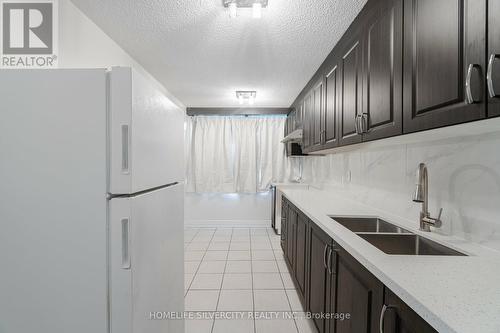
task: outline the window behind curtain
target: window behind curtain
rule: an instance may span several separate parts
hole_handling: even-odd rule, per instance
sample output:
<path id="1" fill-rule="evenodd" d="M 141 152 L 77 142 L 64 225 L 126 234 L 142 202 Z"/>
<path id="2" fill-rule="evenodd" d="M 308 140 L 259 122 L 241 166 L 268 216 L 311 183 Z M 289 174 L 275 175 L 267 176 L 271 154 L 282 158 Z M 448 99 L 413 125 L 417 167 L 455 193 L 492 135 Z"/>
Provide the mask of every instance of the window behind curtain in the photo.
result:
<path id="1" fill-rule="evenodd" d="M 186 118 L 186 188 L 187 192 L 210 193 L 253 193 L 267 191 L 272 182 L 282 182 L 289 179 L 291 171 L 290 163 L 285 154 L 285 148 L 281 141 L 284 135 L 285 116 L 196 116 Z"/>

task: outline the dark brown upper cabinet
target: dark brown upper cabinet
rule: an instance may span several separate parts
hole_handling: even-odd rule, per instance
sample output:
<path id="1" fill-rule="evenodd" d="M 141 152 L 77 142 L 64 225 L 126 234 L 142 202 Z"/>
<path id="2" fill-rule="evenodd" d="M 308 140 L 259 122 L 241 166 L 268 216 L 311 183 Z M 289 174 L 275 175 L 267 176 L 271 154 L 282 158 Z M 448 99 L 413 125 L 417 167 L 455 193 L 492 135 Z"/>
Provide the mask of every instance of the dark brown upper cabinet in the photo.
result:
<path id="1" fill-rule="evenodd" d="M 364 69 L 363 81 L 363 113 L 360 120 L 363 128 L 363 141 L 367 141 L 402 134 L 402 33 L 403 29 L 402 20 L 403 11 L 402 0 L 381 1 L 367 16 L 364 37 L 363 65 Z"/>
<path id="2" fill-rule="evenodd" d="M 356 123 L 358 115 L 362 114 L 362 44 L 357 34 L 345 43 L 346 46 L 341 49 L 341 58 L 339 62 L 340 76 L 340 105 L 338 109 L 337 118 L 339 137 L 339 145 L 347 145 L 361 142 L 362 138 L 359 134 Z"/>
<path id="3" fill-rule="evenodd" d="M 339 66 L 335 65 L 327 74 L 324 80 L 325 101 L 324 106 L 324 111 L 321 119 L 322 121 L 321 131 L 322 135 L 322 145 L 324 149 L 332 148 L 338 146 L 338 131 L 336 115 L 339 107 L 339 102 L 341 93 L 340 84 Z"/>
<path id="4" fill-rule="evenodd" d="M 294 102 L 295 109 L 303 104 L 302 127 L 304 131 L 303 147 L 306 152 L 319 151 L 347 145 L 472 121 L 500 115 L 500 8 L 500 0 L 368 0 L 363 9 Z"/>
<path id="5" fill-rule="evenodd" d="M 311 149 L 316 150 L 321 147 L 322 141 L 322 134 L 321 121 L 323 110 L 323 93 L 324 95 L 323 89 L 324 85 L 323 84 L 323 80 L 320 80 L 314 87 L 312 91 L 312 104 L 313 102 L 312 111 L 312 131 L 311 135 L 312 145 Z"/>
<path id="6" fill-rule="evenodd" d="M 380 326 L 383 328 L 382 333 L 438 333 L 431 326 L 391 291 L 387 288 L 385 288 L 384 305 L 385 305 L 381 313 L 380 319 Z"/>
<path id="7" fill-rule="evenodd" d="M 350 313 L 350 320 L 337 320 L 335 333 L 367 333 L 379 331 L 379 316 L 381 312 L 383 304 L 383 299 L 384 285 L 358 262 L 347 252 L 340 247 L 337 251 L 337 262 L 336 311 L 338 313 Z"/>
<path id="8" fill-rule="evenodd" d="M 306 95 L 303 101 L 303 108 L 304 112 L 303 116 L 303 145 L 302 147 L 305 152 L 309 151 L 312 144 L 312 138 L 313 112 L 313 102 L 312 104 L 313 95 L 311 91 L 308 95 Z"/>
<path id="9" fill-rule="evenodd" d="M 484 92 L 486 0 L 441 0 L 437 1 L 421 0 L 404 0 L 404 66 L 403 79 L 404 117 L 403 121 L 405 133 L 440 127 L 485 118 Z"/>
<path id="10" fill-rule="evenodd" d="M 487 58 L 488 62 L 487 73 L 488 99 L 489 103 L 488 108 L 488 116 L 492 117 L 500 115 L 500 14 L 500 0 L 490 0 L 488 3 L 488 49 Z"/>

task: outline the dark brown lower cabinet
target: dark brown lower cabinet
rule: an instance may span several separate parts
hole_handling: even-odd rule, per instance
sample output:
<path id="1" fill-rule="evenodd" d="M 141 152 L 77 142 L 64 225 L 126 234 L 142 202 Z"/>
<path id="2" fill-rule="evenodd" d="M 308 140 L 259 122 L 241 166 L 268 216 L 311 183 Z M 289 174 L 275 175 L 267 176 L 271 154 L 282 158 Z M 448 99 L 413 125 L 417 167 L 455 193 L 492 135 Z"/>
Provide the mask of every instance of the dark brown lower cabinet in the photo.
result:
<path id="1" fill-rule="evenodd" d="M 310 223 L 308 249 L 309 263 L 307 271 L 307 276 L 308 280 L 306 292 L 306 298 L 307 310 L 313 314 L 313 321 L 319 333 L 327 332 L 327 321 L 321 316 L 328 312 L 330 300 L 331 280 L 331 275 L 328 270 L 327 257 L 332 240 L 327 234 L 313 223 Z"/>
<path id="2" fill-rule="evenodd" d="M 382 321 L 383 333 L 438 333 L 407 305 L 386 287 L 385 292 L 384 310 L 382 316 L 380 316 L 380 320 Z"/>
<path id="3" fill-rule="evenodd" d="M 296 231 L 297 213 L 294 208 L 290 203 L 287 211 L 287 225 L 286 244 L 286 248 L 285 255 L 289 265 L 292 269 L 296 263 L 294 263 L 295 257 L 295 237 Z"/>
<path id="4" fill-rule="evenodd" d="M 382 283 L 348 253 L 341 248 L 337 250 L 337 264 L 336 307 L 336 313 L 350 314 L 350 320 L 336 320 L 336 333 L 362 333 L 377 332 L 379 325 L 379 317 L 383 304 L 383 297 L 384 287 Z"/>
<path id="5" fill-rule="evenodd" d="M 280 242 L 282 250 L 286 253 L 287 243 L 286 239 L 287 233 L 287 221 L 288 205 L 288 201 L 283 197 L 282 197 L 281 218 L 281 229 Z"/>
<path id="6" fill-rule="evenodd" d="M 282 205 L 282 247 L 285 254 L 286 260 L 303 305 L 306 311 L 311 312 L 314 324 L 318 333 L 372 333 L 379 332 L 382 323 L 383 333 L 436 333 L 434 329 L 401 300 L 387 288 L 372 274 L 346 251 L 335 243 L 332 238 L 292 204 L 287 199 L 283 198 Z M 336 317 L 326 318 L 333 315 Z"/>
<path id="7" fill-rule="evenodd" d="M 297 289 L 303 299 L 305 299 L 306 285 L 307 245 L 307 238 L 309 231 L 309 220 L 301 212 L 297 214 L 296 230 L 295 243 L 295 255 L 296 253 L 294 272 L 297 284 Z"/>

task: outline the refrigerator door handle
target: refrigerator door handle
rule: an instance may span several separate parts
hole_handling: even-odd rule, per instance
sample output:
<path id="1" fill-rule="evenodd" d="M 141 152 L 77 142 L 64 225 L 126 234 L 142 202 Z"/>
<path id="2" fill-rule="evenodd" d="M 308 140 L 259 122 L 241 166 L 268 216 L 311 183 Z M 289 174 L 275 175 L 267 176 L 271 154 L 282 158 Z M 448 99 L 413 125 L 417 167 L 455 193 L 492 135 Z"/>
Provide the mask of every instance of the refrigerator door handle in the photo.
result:
<path id="1" fill-rule="evenodd" d="M 122 232 L 122 263 L 121 268 L 127 270 L 131 268 L 130 247 L 130 219 L 128 218 L 124 218 L 121 220 Z"/>
<path id="2" fill-rule="evenodd" d="M 128 174 L 129 170 L 129 145 L 130 139 L 129 126 L 127 125 L 123 125 L 121 126 L 122 132 L 121 130 L 122 138 L 122 173 L 127 174 Z"/>

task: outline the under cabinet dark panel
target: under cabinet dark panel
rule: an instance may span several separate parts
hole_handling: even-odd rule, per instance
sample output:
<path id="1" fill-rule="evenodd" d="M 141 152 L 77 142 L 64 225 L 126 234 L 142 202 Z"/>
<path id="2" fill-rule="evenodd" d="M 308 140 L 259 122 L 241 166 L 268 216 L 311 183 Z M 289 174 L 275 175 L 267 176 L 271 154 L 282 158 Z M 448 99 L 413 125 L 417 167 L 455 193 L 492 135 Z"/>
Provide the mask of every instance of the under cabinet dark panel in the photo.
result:
<path id="1" fill-rule="evenodd" d="M 362 56 L 361 44 L 357 38 L 353 43 L 347 44 L 350 46 L 343 54 L 341 61 L 341 100 L 338 115 L 339 135 L 339 145 L 346 145 L 361 142 L 362 137 L 357 133 L 356 126 L 356 116 L 361 113 L 362 93 L 362 82 L 361 78 L 362 72 L 362 67 L 361 54 Z"/>
<path id="2" fill-rule="evenodd" d="M 369 17 L 365 34 L 364 61 L 364 86 L 363 95 L 364 99 L 363 110 L 367 117 L 368 132 L 363 135 L 363 141 L 372 140 L 402 134 L 402 33 L 403 29 L 402 22 L 402 0 L 391 1 L 387 0 L 379 5 Z"/>
<path id="3" fill-rule="evenodd" d="M 399 298 L 387 288 L 385 288 L 384 304 L 387 307 L 380 320 L 383 320 L 383 333 L 438 333 L 431 326 Z"/>
<path id="4" fill-rule="evenodd" d="M 485 118 L 484 90 L 485 48 L 485 0 L 406 0 L 404 4 L 404 75 L 403 81 L 404 115 L 404 133 L 428 129 Z"/>
<path id="5" fill-rule="evenodd" d="M 488 91 L 487 90 L 489 104 L 488 107 L 488 116 L 491 117 L 500 115 L 500 14 L 500 0 L 490 0 L 488 3 L 488 54 L 487 52 L 488 65 L 487 70 L 489 74 L 487 79 Z"/>

